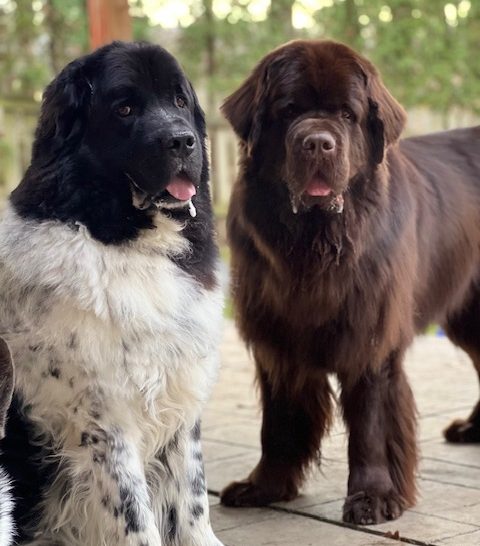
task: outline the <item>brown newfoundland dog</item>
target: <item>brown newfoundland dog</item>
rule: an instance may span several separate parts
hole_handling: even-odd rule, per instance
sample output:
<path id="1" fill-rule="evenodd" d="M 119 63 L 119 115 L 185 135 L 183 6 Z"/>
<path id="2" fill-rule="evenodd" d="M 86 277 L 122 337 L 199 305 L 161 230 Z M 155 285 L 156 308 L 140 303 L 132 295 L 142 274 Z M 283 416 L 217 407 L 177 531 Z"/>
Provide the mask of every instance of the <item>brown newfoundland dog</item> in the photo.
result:
<path id="1" fill-rule="evenodd" d="M 241 141 L 240 174 L 233 191 L 228 220 L 228 231 L 232 249 L 233 291 L 241 334 L 254 354 L 263 404 L 262 459 L 246 480 L 230 484 L 221 494 L 224 505 L 253 506 L 295 498 L 309 463 L 317 458 L 322 438 L 332 421 L 332 394 L 327 375 L 335 372 L 340 383 L 343 415 L 349 431 L 349 478 L 343 520 L 366 525 L 394 519 L 415 502 L 416 435 L 416 406 L 401 362 L 416 332 L 421 332 L 432 320 L 442 324 L 452 341 L 467 351 L 480 374 L 480 127 L 452 131 L 398 141 L 406 120 L 405 112 L 385 88 L 374 65 L 347 47 L 330 41 L 294 41 L 275 50 L 261 61 L 241 87 L 227 99 L 222 109 Z M 446 431 L 446 439 L 455 442 L 480 442 L 480 402 L 468 419 L 454 422 Z"/>

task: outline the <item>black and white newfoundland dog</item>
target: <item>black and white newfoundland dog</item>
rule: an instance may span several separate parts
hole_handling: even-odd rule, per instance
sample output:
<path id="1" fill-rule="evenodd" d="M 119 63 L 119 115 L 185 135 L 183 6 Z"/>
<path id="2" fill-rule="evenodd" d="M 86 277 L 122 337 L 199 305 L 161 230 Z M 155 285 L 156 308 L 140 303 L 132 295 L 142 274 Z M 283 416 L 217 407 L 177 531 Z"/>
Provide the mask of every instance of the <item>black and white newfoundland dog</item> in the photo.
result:
<path id="1" fill-rule="evenodd" d="M 18 543 L 51 546 L 221 546 L 211 529 L 200 442 L 200 413 L 215 379 L 218 361 L 216 348 L 221 328 L 222 302 L 209 189 L 205 121 L 195 93 L 175 59 L 159 46 L 115 42 L 69 64 L 46 89 L 32 153 L 32 162 L 19 186 L 13 191 L 0 228 L 0 333 L 8 343 L 15 367 L 15 389 L 0 461 L 12 479 Z"/>

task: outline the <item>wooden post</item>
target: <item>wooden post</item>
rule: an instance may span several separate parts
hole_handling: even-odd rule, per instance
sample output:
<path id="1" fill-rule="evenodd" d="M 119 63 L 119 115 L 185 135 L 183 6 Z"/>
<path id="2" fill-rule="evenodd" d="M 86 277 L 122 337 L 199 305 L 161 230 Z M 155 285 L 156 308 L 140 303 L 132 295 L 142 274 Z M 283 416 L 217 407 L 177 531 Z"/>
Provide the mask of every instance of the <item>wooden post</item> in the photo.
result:
<path id="1" fill-rule="evenodd" d="M 97 48 L 114 40 L 123 40 L 127 41 L 132 40 L 132 26 L 129 11 L 128 0 L 87 0 L 90 40 L 90 46 L 92 50 Z"/>

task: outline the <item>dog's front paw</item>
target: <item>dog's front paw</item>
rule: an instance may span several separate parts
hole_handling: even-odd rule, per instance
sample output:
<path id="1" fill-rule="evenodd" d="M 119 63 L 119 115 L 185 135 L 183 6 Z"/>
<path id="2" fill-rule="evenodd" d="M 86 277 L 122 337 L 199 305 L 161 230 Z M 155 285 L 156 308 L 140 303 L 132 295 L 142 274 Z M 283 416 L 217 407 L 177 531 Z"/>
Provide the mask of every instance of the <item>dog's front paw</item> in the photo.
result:
<path id="1" fill-rule="evenodd" d="M 401 501 L 396 494 L 392 494 L 383 495 L 361 491 L 346 498 L 343 510 L 343 521 L 350 523 L 361 525 L 366 525 L 377 524 L 397 519 L 403 512 L 404 508 Z"/>
<path id="2" fill-rule="evenodd" d="M 298 491 L 289 491 L 283 488 L 266 488 L 252 482 L 250 478 L 245 480 L 231 483 L 221 492 L 220 497 L 221 503 L 226 506 L 237 507 L 253 507 L 264 506 L 274 502 L 291 500 L 296 497 Z"/>
<path id="3" fill-rule="evenodd" d="M 446 440 L 452 443 L 480 443 L 480 426 L 468 420 L 457 419 L 450 424 L 450 426 L 445 429 L 443 433 Z"/>

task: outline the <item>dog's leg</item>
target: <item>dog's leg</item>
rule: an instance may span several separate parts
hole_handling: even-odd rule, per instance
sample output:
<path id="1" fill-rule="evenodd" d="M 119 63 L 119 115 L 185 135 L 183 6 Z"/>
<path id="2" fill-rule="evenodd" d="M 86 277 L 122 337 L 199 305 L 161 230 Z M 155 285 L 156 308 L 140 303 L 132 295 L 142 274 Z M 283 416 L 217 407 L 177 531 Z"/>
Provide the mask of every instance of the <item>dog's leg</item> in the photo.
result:
<path id="1" fill-rule="evenodd" d="M 14 375 L 13 364 L 9 349 L 5 341 L 0 337 L 0 439 L 4 438 L 5 432 L 5 425 L 7 417 L 7 413 L 10 406 L 13 392 Z M 13 508 L 13 501 L 11 493 L 11 484 L 4 470 L 0 467 L 0 546 L 7 546 L 12 544 L 14 533 L 14 527 L 12 514 Z"/>
<path id="2" fill-rule="evenodd" d="M 417 459 L 416 448 L 416 413 L 414 399 L 402 366 L 402 357 L 395 351 L 378 372 L 368 372 L 353 385 L 342 381 L 342 400 L 344 415 L 349 431 L 349 467 L 348 496 L 343 507 L 343 519 L 347 522 L 359 524 L 374 524 L 398 518 L 406 508 L 415 502 L 415 472 Z"/>
<path id="3" fill-rule="evenodd" d="M 61 457 L 56 479 L 45 495 L 39 528 L 35 532 L 35 540 L 29 544 L 36 545 L 89 546 L 161 546 L 162 542 L 154 520 L 144 469 L 137 450 L 139 443 L 136 438 L 127 438 L 120 428 L 112 425 L 102 427 L 91 424 L 80 430 L 70 433 L 61 452 Z"/>
<path id="4" fill-rule="evenodd" d="M 15 533 L 14 530 L 14 524 L 12 514 L 14 504 L 11 492 L 11 483 L 8 477 L 5 473 L 3 469 L 0 468 L 0 546 L 8 546 L 12 544 Z"/>
<path id="5" fill-rule="evenodd" d="M 259 463 L 246 480 L 232 483 L 221 492 L 221 502 L 228 506 L 261 506 L 277 501 L 291 500 L 296 497 L 309 463 L 319 456 L 320 445 L 322 437 L 329 427 L 331 418 L 332 394 L 326 375 L 314 378 L 306 378 L 302 385 L 293 385 L 294 379 L 287 374 L 281 379 L 275 377 L 276 383 L 272 384 L 267 373 L 260 371 L 259 376 L 263 406 L 263 419 L 261 435 L 262 449 L 262 456 Z M 257 353 L 257 367 L 261 370 Z"/>
<path id="6" fill-rule="evenodd" d="M 474 288 L 469 297 L 468 302 L 461 311 L 448 318 L 445 330 L 452 342 L 464 349 L 471 358 L 480 380 L 480 335 L 479 331 L 480 311 L 480 289 Z M 444 435 L 447 441 L 455 443 L 480 443 L 480 400 L 478 402 L 467 419 L 458 419 L 452 422 L 444 431 Z"/>
<path id="7" fill-rule="evenodd" d="M 209 504 L 204 472 L 200 438 L 200 426 L 199 422 L 190 430 L 180 429 L 166 447 L 157 454 L 157 461 L 149 471 L 149 481 L 153 486 L 154 503 L 158 526 L 162 528 L 162 533 L 166 546 L 222 546 L 221 542 L 216 538 L 211 527 L 209 516 Z"/>

